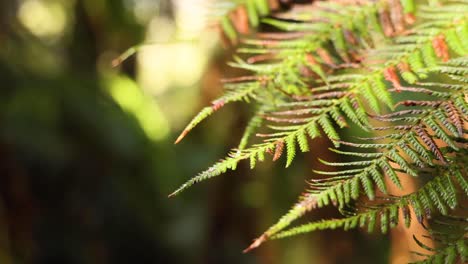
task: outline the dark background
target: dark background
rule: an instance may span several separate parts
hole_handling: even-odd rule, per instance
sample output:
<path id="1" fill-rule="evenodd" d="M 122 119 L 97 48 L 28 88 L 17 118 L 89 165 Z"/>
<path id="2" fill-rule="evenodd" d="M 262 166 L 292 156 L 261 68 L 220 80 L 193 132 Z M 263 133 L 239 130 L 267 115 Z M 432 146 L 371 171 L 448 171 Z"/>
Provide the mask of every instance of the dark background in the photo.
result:
<path id="1" fill-rule="evenodd" d="M 247 170 L 249 164 L 242 164 L 239 169 L 192 188 L 175 198 L 167 199 L 167 195 L 186 180 L 224 156 L 230 148 L 237 145 L 250 113 L 245 104 L 229 105 L 195 129 L 183 142 L 176 146 L 172 143 L 184 126 L 195 113 L 221 93 L 219 78 L 233 74 L 225 65 L 231 51 L 221 49 L 214 32 L 192 32 L 190 28 L 183 34 L 176 36 L 183 26 L 193 24 L 187 14 L 197 17 L 207 16 L 189 5 L 210 6 L 207 1 L 108 0 L 0 0 L 0 263 L 294 263 L 382 263 L 388 258 L 388 241 L 381 236 L 352 232 L 328 231 L 265 244 L 262 248 L 244 256 L 241 251 L 289 209 L 306 186 L 305 181 L 311 174 L 311 167 L 317 168 L 316 154 L 328 155 L 326 141 L 315 142 L 314 153 L 299 157 L 291 169 L 283 170 L 283 164 L 263 164 L 254 171 Z M 154 41 L 159 43 L 145 48 L 145 52 L 131 57 L 120 66 L 112 69 L 112 60 L 134 45 Z M 339 216 L 334 209 L 315 212 L 307 220 Z"/>

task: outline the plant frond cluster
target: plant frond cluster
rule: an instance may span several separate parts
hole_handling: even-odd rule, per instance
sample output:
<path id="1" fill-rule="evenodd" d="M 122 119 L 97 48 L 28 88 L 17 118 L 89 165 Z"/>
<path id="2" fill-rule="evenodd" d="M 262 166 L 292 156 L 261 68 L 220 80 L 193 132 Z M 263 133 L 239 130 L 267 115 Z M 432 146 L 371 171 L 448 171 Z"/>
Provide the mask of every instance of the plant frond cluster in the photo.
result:
<path id="1" fill-rule="evenodd" d="M 438 264 L 447 263 L 455 263 L 458 261 L 465 264 L 468 259 L 468 248 L 467 239 L 465 233 L 468 227 L 468 219 L 465 217 L 461 217 L 457 215 L 452 216 L 447 216 L 439 217 L 431 222 L 431 228 L 424 227 L 429 234 L 420 238 L 413 236 L 414 240 L 422 250 L 428 252 L 429 254 L 418 251 L 412 253 L 416 255 L 424 257 L 424 260 L 414 263 L 434 263 Z M 427 245 L 422 241 L 424 239 L 435 241 L 439 244 L 436 248 Z"/>
<path id="2" fill-rule="evenodd" d="M 252 169 L 266 159 L 279 160 L 284 156 L 286 168 L 290 166 L 298 153 L 310 151 L 318 137 L 327 137 L 335 146 L 329 150 L 342 157 L 341 162 L 320 161 L 330 169 L 313 172 L 321 178 L 312 178 L 307 189 L 292 208 L 254 242 L 246 251 L 253 249 L 270 239 L 277 239 L 318 230 L 342 228 L 346 230 L 360 227 L 384 233 L 397 225 L 401 214 L 407 227 L 411 224 L 411 210 L 420 224 L 439 215 L 449 216 L 466 200 L 468 193 L 467 171 L 468 63 L 468 2 L 461 0 L 437 1 L 391 0 L 369 1 L 317 1 L 302 8 L 293 8 L 286 12 L 271 13 L 267 1 L 237 1 L 232 7 L 241 7 L 246 13 L 250 27 L 262 23 L 275 27 L 276 31 L 246 36 L 240 25 L 232 26 L 237 21 L 225 15 L 221 23 L 225 33 L 233 41 L 242 38 L 242 44 L 230 65 L 244 70 L 249 74 L 225 80 L 226 93 L 204 109 L 190 122 L 176 142 L 180 142 L 196 125 L 229 102 L 242 101 L 255 105 L 256 112 L 248 124 L 237 148 L 233 148 L 226 157 L 185 183 L 170 196 L 175 195 L 194 184 L 236 169 L 239 162 L 248 161 Z M 441 249 L 429 249 L 436 255 L 427 257 L 430 261 L 440 259 L 466 259 L 466 227 L 454 243 L 444 238 Z M 323 220 L 291 228 L 291 223 L 311 211 L 325 206 L 336 206 L 342 213 L 344 218 Z M 389 192 L 389 184 L 405 191 L 402 178 L 422 178 L 427 182 L 411 194 L 396 196 Z M 352 141 L 343 141 L 343 134 L 350 131 L 349 127 L 359 128 L 364 135 Z M 430 233 L 440 239 L 440 234 Z"/>

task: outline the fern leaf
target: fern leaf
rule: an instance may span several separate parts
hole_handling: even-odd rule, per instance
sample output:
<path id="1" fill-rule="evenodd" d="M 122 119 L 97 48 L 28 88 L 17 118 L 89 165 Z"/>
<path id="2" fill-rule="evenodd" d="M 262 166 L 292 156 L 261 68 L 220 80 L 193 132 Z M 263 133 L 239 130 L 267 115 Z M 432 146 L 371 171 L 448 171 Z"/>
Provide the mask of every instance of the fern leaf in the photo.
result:
<path id="1" fill-rule="evenodd" d="M 406 228 L 409 228 L 411 224 L 411 215 L 409 211 L 409 208 L 405 203 L 401 208 L 403 220 L 404 220 L 404 224 Z"/>
<path id="2" fill-rule="evenodd" d="M 445 106 L 445 108 L 446 114 L 451 121 L 452 124 L 456 127 L 457 131 L 457 132 L 456 136 L 461 137 L 463 134 L 463 121 L 460 115 L 460 114 L 453 104 L 453 102 L 448 102 Z"/>
<path id="3" fill-rule="evenodd" d="M 427 218 L 430 218 L 434 210 L 434 206 L 430 198 L 425 190 L 426 189 L 422 189 L 418 192 L 417 197 L 420 202 L 421 206 L 424 211 Z"/>
<path id="4" fill-rule="evenodd" d="M 345 113 L 347 117 L 360 127 L 365 131 L 368 131 L 369 123 L 368 125 L 367 118 L 360 117 L 359 115 L 352 105 L 351 100 L 346 97 L 340 105 L 341 110 Z M 359 106 L 358 107 L 358 109 L 362 109 Z"/>
<path id="5" fill-rule="evenodd" d="M 416 177 L 417 175 L 417 174 L 410 166 L 403 157 L 399 156 L 401 155 L 397 153 L 396 150 L 395 150 L 388 152 L 389 157 L 396 163 L 407 173 L 412 176 Z"/>
<path id="6" fill-rule="evenodd" d="M 360 227 L 387 233 L 390 228 L 397 226 L 399 211 L 407 227 L 412 223 L 410 209 L 414 212 L 419 223 L 439 212 L 446 216 L 459 205 L 457 190 L 459 186 L 468 195 L 465 165 L 466 144 L 464 123 L 468 114 L 467 91 L 467 46 L 468 32 L 465 0 L 448 1 L 442 5 L 425 7 L 412 0 L 379 1 L 360 4 L 337 1 L 315 1 L 311 12 L 283 14 L 261 19 L 265 23 L 289 32 L 259 34 L 259 39 L 249 39 L 238 52 L 255 56 L 245 60 L 236 57 L 231 66 L 250 71 L 252 76 L 239 79 L 229 87 L 226 95 L 205 109 L 191 121 L 177 142 L 201 121 L 227 103 L 253 98 L 263 111 L 257 113 L 247 127 L 238 149 L 233 150 L 227 157 L 182 185 L 172 196 L 192 185 L 235 168 L 240 161 L 249 159 L 251 169 L 269 153 L 277 161 L 286 150 L 286 168 L 291 165 L 297 151 L 296 140 L 302 152 L 310 151 L 309 140 L 324 134 L 337 148 L 342 144 L 359 150 L 330 149 L 338 154 L 364 158 L 358 160 L 339 162 L 320 162 L 339 170 L 314 172 L 326 177 L 310 180 L 310 189 L 280 220 L 255 241 L 246 251 L 253 249 L 269 239 L 280 238 L 316 230 L 342 228 L 346 230 Z M 315 222 L 285 230 L 294 221 L 313 209 L 331 204 L 339 208 L 345 217 Z M 396 187 L 402 188 L 399 173 L 427 178 L 428 182 L 414 193 L 399 197 L 388 195 L 384 177 L 388 177 Z M 271 13 L 267 0 L 244 0 L 236 3 L 242 5 L 251 25 L 258 25 L 261 17 Z M 374 137 L 360 138 L 362 143 L 341 141 L 337 127 L 346 128 L 351 121 L 364 130 L 380 131 Z M 458 242 L 440 250 L 432 250 L 438 254 L 434 259 L 452 261 L 467 249 L 465 244 Z M 241 28 L 227 15 L 222 21 L 225 33 L 232 42 L 236 41 Z M 261 126 L 269 131 L 256 134 L 262 143 L 248 145 L 250 138 Z M 422 82 L 428 76 L 441 82 Z M 380 114 L 383 110 L 391 112 L 381 116 L 373 116 L 371 112 Z M 360 196 L 365 196 L 372 201 L 361 202 Z M 397 107 L 404 107 L 404 110 L 393 111 Z M 416 100 L 402 99 L 417 96 Z"/>
<path id="7" fill-rule="evenodd" d="M 273 157 L 273 161 L 274 161 L 278 160 L 281 156 L 283 152 L 284 146 L 284 140 L 278 140 L 276 143 L 275 148 L 275 152 Z"/>
<path id="8" fill-rule="evenodd" d="M 390 165 L 386 160 L 381 160 L 379 163 L 379 164 L 382 169 L 393 183 L 400 189 L 404 189 L 403 188 L 399 179 L 399 178 L 393 169 Z"/>
<path id="9" fill-rule="evenodd" d="M 186 127 L 180 135 L 175 142 L 176 144 L 180 142 L 189 132 L 201 122 L 213 113 L 218 110 L 226 104 L 229 103 L 243 100 L 247 97 L 251 95 L 254 91 L 260 87 L 257 83 L 246 83 L 248 84 L 243 84 L 234 92 L 227 93 L 223 96 L 216 100 L 212 102 L 212 106 L 203 108 L 201 112 L 195 116 L 192 120 Z"/>
<path id="10" fill-rule="evenodd" d="M 285 141 L 286 145 L 287 153 L 287 160 L 286 167 L 289 167 L 291 164 L 295 156 L 296 152 L 296 140 L 295 135 L 290 135 L 292 136 L 287 137 Z"/>
<path id="11" fill-rule="evenodd" d="M 223 173 L 230 169 L 235 169 L 239 161 L 247 157 L 241 156 L 236 156 L 232 157 L 229 157 L 217 163 L 208 169 L 202 172 L 195 177 L 191 179 L 185 183 L 175 191 L 168 197 L 172 197 L 183 191 L 193 185 L 197 183 L 213 177 L 218 176 Z"/>
<path id="12" fill-rule="evenodd" d="M 380 232 L 386 233 L 389 227 L 396 227 L 398 222 L 398 209 L 401 209 L 402 215 L 406 226 L 409 227 L 411 222 L 410 207 L 412 208 L 419 222 L 423 221 L 424 215 L 430 216 L 431 213 L 424 214 L 425 208 L 432 208 L 432 201 L 441 212 L 450 201 L 444 199 L 440 199 L 436 190 L 435 184 L 444 183 L 451 178 L 450 173 L 444 175 L 429 182 L 416 192 L 399 198 L 388 204 L 383 204 L 352 216 L 340 219 L 323 220 L 318 222 L 314 222 L 298 226 L 285 231 L 280 231 L 299 216 L 295 214 L 287 213 L 283 218 L 288 220 L 288 224 L 280 220 L 276 226 L 275 224 L 275 229 L 271 228 L 264 234 L 267 238 L 274 239 L 278 239 L 304 233 L 312 232 L 318 230 L 341 228 L 349 229 L 358 227 L 363 228 L 367 225 L 368 232 L 373 232 L 377 222 L 380 218 Z M 428 206 L 428 201 L 421 197 L 426 197 L 425 191 L 430 193 L 431 200 Z M 373 182 L 366 177 L 367 181 L 362 185 L 369 186 Z M 334 193 L 331 199 L 340 200 Z M 353 189 L 353 183 L 358 181 L 352 181 L 350 188 Z M 300 211 L 302 215 L 306 211 Z M 312 195 L 307 198 L 312 199 Z M 337 206 L 341 203 L 337 201 Z M 438 198 L 431 198 L 433 196 Z M 314 206 L 318 205 L 316 202 Z M 283 225 L 279 226 L 280 223 Z"/>
<path id="13" fill-rule="evenodd" d="M 309 147 L 308 140 L 306 135 L 306 131 L 305 130 L 300 130 L 297 136 L 297 139 L 301 152 L 308 152 L 310 150 Z"/>
<path id="14" fill-rule="evenodd" d="M 381 233 L 384 234 L 386 234 L 388 231 L 389 226 L 388 213 L 386 210 L 382 210 L 380 214 L 381 229 Z"/>
<path id="15" fill-rule="evenodd" d="M 361 87 L 361 91 L 360 93 L 366 100 L 370 107 L 375 113 L 379 114 L 381 111 L 380 105 L 377 99 L 376 95 L 374 95 L 374 92 L 371 87 L 369 83 L 365 82 L 364 82 Z"/>
<path id="16" fill-rule="evenodd" d="M 435 204 L 437 208 L 443 215 L 447 215 L 448 211 L 442 199 L 439 195 L 440 194 L 436 191 L 436 187 L 434 186 L 431 187 L 433 188 L 427 188 L 427 191 L 431 200 Z"/>
<path id="17" fill-rule="evenodd" d="M 468 196 L 468 182 L 461 172 L 457 170 L 452 171 L 453 175 L 457 181 L 458 183 L 464 191 L 466 196 Z"/>
<path id="18" fill-rule="evenodd" d="M 427 78 L 427 69 L 424 64 L 423 58 L 420 50 L 417 49 L 412 53 L 409 55 L 407 59 L 411 69 L 413 71 L 417 74 L 419 78 L 423 79 Z"/>
<path id="19" fill-rule="evenodd" d="M 237 34 L 235 29 L 229 18 L 229 17 L 226 16 L 222 18 L 221 19 L 220 23 L 223 30 L 223 31 L 232 43 L 235 43 L 237 38 Z"/>
<path id="20" fill-rule="evenodd" d="M 389 91 L 387 89 L 382 77 L 381 76 L 377 76 L 372 79 L 371 85 L 375 92 L 377 97 L 391 109 L 395 108 L 394 107 L 394 103 Z"/>
<path id="21" fill-rule="evenodd" d="M 246 7 L 249 20 L 250 24 L 254 27 L 258 27 L 259 23 L 259 14 L 258 14 L 256 9 L 255 2 L 252 0 L 247 0 L 246 3 Z"/>
<path id="22" fill-rule="evenodd" d="M 263 109 L 259 109 L 250 120 L 247 125 L 244 132 L 239 144 L 237 148 L 240 150 L 244 150 L 247 147 L 249 140 L 256 130 L 261 127 L 262 124 L 264 119 L 261 117 L 264 113 Z"/>
<path id="23" fill-rule="evenodd" d="M 423 219 L 423 211 L 419 200 L 417 195 L 412 195 L 408 197 L 408 199 L 412 207 L 414 213 L 419 223 L 422 223 Z"/>
<path id="24" fill-rule="evenodd" d="M 446 161 L 439 148 L 433 140 L 425 130 L 419 127 L 415 127 L 415 131 L 422 140 L 429 148 L 435 155 L 438 159 L 444 163 L 446 163 Z"/>
<path id="25" fill-rule="evenodd" d="M 362 186 L 365 193 L 368 196 L 369 200 L 374 200 L 375 198 L 374 186 L 373 185 L 371 179 L 367 176 L 369 175 L 364 175 L 364 176 L 359 178 L 361 181 Z"/>
<path id="26" fill-rule="evenodd" d="M 389 210 L 389 214 L 390 228 L 394 228 L 398 225 L 399 217 L 398 219 L 399 212 L 399 208 L 396 206 L 390 206 L 388 210 Z"/>
<path id="27" fill-rule="evenodd" d="M 430 43 L 426 43 L 421 49 L 423 59 L 426 66 L 427 67 L 429 68 L 436 67 L 438 63 L 436 55 L 431 44 Z"/>
<path id="28" fill-rule="evenodd" d="M 427 255 L 416 252 L 414 252 L 415 254 L 426 257 L 424 260 L 415 263 L 465 263 L 468 257 L 467 252 L 467 240 L 465 232 L 466 231 L 467 223 L 465 218 L 457 219 L 457 220 L 453 217 L 445 217 L 441 220 L 437 221 L 433 228 L 437 230 L 428 229 L 429 236 L 424 236 L 433 240 L 438 241 L 438 245 L 434 248 L 425 244 L 413 235 L 414 240 L 418 246 L 427 251 L 431 252 L 431 255 Z M 452 228 L 447 229 L 447 225 Z"/>
<path id="29" fill-rule="evenodd" d="M 446 204 L 453 210 L 457 207 L 458 203 L 457 199 L 456 190 L 454 185 L 450 177 L 444 177 L 442 178 L 437 178 L 436 181 L 436 186 L 438 189 Z"/>
<path id="30" fill-rule="evenodd" d="M 337 141 L 341 140 L 333 125 L 327 116 L 323 115 L 319 120 L 318 118 L 318 122 L 321 126 L 325 134 L 332 140 L 333 144 L 337 147 L 339 147 L 339 143 Z"/>
<path id="31" fill-rule="evenodd" d="M 376 185 L 383 194 L 387 194 L 387 189 L 386 184 L 385 184 L 383 175 L 376 169 L 370 169 L 369 172 L 372 178 Z"/>
<path id="32" fill-rule="evenodd" d="M 425 119 L 425 123 L 434 131 L 436 135 L 451 147 L 456 150 L 458 150 L 458 148 L 455 144 L 439 124 L 433 119 L 431 118 L 427 118 L 429 119 Z"/>
<path id="33" fill-rule="evenodd" d="M 459 38 L 457 34 L 456 29 L 451 29 L 444 32 L 445 38 L 449 47 L 458 55 L 460 56 L 464 56 L 468 54 L 468 50 L 467 48 L 463 46 L 463 44 Z"/>

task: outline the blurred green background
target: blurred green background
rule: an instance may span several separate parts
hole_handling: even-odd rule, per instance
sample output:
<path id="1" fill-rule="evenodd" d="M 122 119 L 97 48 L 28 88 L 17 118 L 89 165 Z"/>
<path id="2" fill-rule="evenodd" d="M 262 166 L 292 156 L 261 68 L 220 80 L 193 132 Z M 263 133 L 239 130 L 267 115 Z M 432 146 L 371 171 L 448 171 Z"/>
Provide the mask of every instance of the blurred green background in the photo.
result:
<path id="1" fill-rule="evenodd" d="M 186 180 L 224 156 L 239 140 L 250 113 L 245 105 L 228 106 L 194 130 L 181 144 L 174 146 L 173 141 L 194 114 L 221 93 L 220 78 L 234 74 L 224 65 L 231 55 L 231 51 L 221 49 L 216 31 L 205 29 L 210 22 L 208 12 L 213 1 L 186 0 L 0 0 L 0 263 L 294 263 L 367 263 L 386 262 L 388 240 L 356 232 L 329 231 L 267 244 L 255 252 L 245 255 L 240 252 L 257 236 L 286 212 L 304 189 L 312 167 L 317 168 L 315 154 L 327 149 L 327 141 L 319 142 L 313 154 L 298 158 L 292 169 L 284 170 L 281 165 L 264 164 L 254 171 L 249 171 L 244 163 L 238 170 L 196 186 L 176 198 L 168 199 L 167 195 Z M 143 43 L 139 52 L 117 67 L 112 67 L 112 61 L 130 47 Z M 308 220 L 339 215 L 333 210 L 324 210 L 310 216 Z"/>

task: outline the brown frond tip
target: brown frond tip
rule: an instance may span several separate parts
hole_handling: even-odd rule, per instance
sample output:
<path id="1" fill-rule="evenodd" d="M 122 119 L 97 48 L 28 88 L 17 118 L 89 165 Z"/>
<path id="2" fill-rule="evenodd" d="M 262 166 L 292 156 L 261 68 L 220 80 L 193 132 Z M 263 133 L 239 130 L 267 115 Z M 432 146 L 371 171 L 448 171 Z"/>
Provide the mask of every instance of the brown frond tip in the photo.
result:
<path id="1" fill-rule="evenodd" d="M 449 54 L 449 50 L 447 45 L 445 41 L 444 35 L 441 34 L 437 36 L 432 40 L 432 45 L 436 54 L 436 56 L 440 58 L 443 62 L 447 62 L 450 58 Z"/>
<path id="2" fill-rule="evenodd" d="M 284 141 L 282 140 L 278 140 L 280 141 L 277 141 L 275 149 L 275 152 L 273 157 L 273 161 L 274 161 L 278 160 L 281 156 L 283 152 L 284 146 Z"/>
<path id="3" fill-rule="evenodd" d="M 247 11 L 245 6 L 240 6 L 240 7 L 232 11 L 229 15 L 230 18 L 234 25 L 234 26 L 239 33 L 244 34 L 248 34 L 250 30 L 248 16 Z"/>
<path id="4" fill-rule="evenodd" d="M 189 123 L 176 140 L 174 144 L 177 144 L 199 123 L 208 116 L 215 112 L 224 106 L 226 102 L 222 99 L 218 99 L 218 100 L 212 102 L 212 104 L 210 107 L 206 107 Z"/>
<path id="5" fill-rule="evenodd" d="M 393 24 L 392 24 L 389 12 L 385 8 L 381 8 L 380 10 L 379 8 L 379 19 L 384 31 L 384 35 L 387 37 L 390 37 L 394 35 L 394 31 Z"/>
<path id="6" fill-rule="evenodd" d="M 400 81 L 396 72 L 395 67 L 391 66 L 384 69 L 383 74 L 386 80 L 392 83 L 393 87 L 395 87 L 397 91 L 401 88 L 401 86 Z"/>
<path id="7" fill-rule="evenodd" d="M 416 22 L 416 18 L 414 14 L 412 13 L 408 13 L 406 14 L 405 14 L 404 18 L 406 23 L 409 25 L 411 25 L 415 23 Z"/>
<path id="8" fill-rule="evenodd" d="M 311 65 L 316 65 L 318 64 L 316 60 L 315 59 L 312 54 L 308 53 L 306 55 L 306 61 Z"/>
<path id="9" fill-rule="evenodd" d="M 323 62 L 328 65 L 334 67 L 336 66 L 334 61 L 333 60 L 331 56 L 327 50 L 323 48 L 318 48 L 316 52 Z"/>
<path id="10" fill-rule="evenodd" d="M 399 0 L 390 0 L 389 2 L 390 16 L 392 22 L 394 26 L 395 32 L 395 33 L 399 33 L 403 32 L 405 28 L 404 21 L 403 9 L 401 4 Z"/>
<path id="11" fill-rule="evenodd" d="M 343 29 L 343 32 L 344 36 L 348 43 L 352 44 L 353 45 L 357 45 L 358 43 L 358 41 L 356 37 L 353 33 L 353 32 L 347 29 Z"/>
<path id="12" fill-rule="evenodd" d="M 120 58 L 113 59 L 111 63 L 111 66 L 114 68 L 119 66 L 123 61 L 123 59 L 119 57 Z"/>
<path id="13" fill-rule="evenodd" d="M 179 136 L 174 143 L 175 144 L 177 144 L 181 142 L 184 137 L 185 139 L 185 137 L 189 132 L 190 130 L 185 129 Z"/>
<path id="14" fill-rule="evenodd" d="M 223 107 L 225 104 L 224 100 L 216 100 L 218 101 L 214 101 L 212 104 L 212 108 L 215 112 L 216 111 Z"/>
<path id="15" fill-rule="evenodd" d="M 251 251 L 256 248 L 257 248 L 262 244 L 268 240 L 268 236 L 267 234 L 263 234 L 263 235 L 256 239 L 254 241 L 249 247 L 244 250 L 243 249 L 243 253 L 247 253 Z"/>
<path id="16" fill-rule="evenodd" d="M 298 207 L 302 207 L 306 209 L 307 211 L 311 211 L 311 210 L 316 208 L 317 206 L 317 197 L 314 195 L 310 193 L 304 193 L 301 198 L 301 200 L 297 205 Z M 309 182 L 309 185 L 312 185 L 312 182 Z"/>

